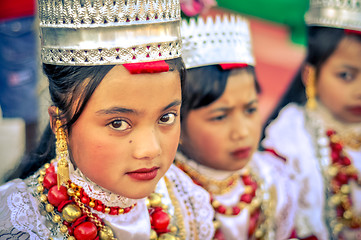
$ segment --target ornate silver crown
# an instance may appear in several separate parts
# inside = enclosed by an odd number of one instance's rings
[[[248,21],[239,16],[232,15],[230,16],[224,16],[222,20],[220,16],[216,16],[215,21],[210,17],[206,18],[206,23],[203,19],[199,18],[197,22],[193,19],[190,19],[189,24],[187,21],[183,20],[181,28],[183,47],[182,56],[187,69],[197,67],[226,63],[245,63],[251,65],[255,65],[255,60],[252,51],[251,38]]]
[[[42,59],[44,63],[60,65],[104,65],[165,60],[180,57],[181,53],[180,22],[180,7],[179,0],[38,0],[39,16],[40,20],[41,48]]]
[[[310,0],[310,7],[308,11],[305,16],[305,20],[308,26],[322,26],[339,28],[356,30],[361,31],[361,0]]]

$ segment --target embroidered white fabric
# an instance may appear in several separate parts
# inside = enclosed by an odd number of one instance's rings
[[[297,208],[297,198],[298,198],[295,181],[291,177],[290,173],[282,160],[266,152],[262,153],[260,152],[256,152],[250,164],[250,168],[257,173],[259,178],[263,179],[266,189],[270,189],[274,185],[277,193],[277,203],[273,218],[274,218],[275,229],[275,239],[289,239],[291,233],[294,228],[294,220]]]
[[[274,149],[281,155],[287,158],[287,164],[293,173],[299,188],[298,211],[296,215],[296,229],[298,236],[302,238],[314,235],[320,240],[326,240],[330,239],[328,230],[324,220],[325,193],[323,180],[316,155],[316,146],[313,145],[313,134],[308,131],[308,127],[305,118],[305,109],[295,104],[288,104],[280,113],[277,119],[268,126],[266,130],[266,137],[262,143],[263,147]],[[357,209],[361,203],[361,195],[357,194],[357,188],[353,187],[353,199]],[[348,154],[354,159],[361,159],[361,152],[347,149]],[[327,117],[319,111],[319,117],[324,123],[328,123],[329,113]],[[355,160],[355,166],[360,173],[361,168],[361,164],[358,164]],[[335,121],[333,120],[331,125],[335,127]],[[353,238],[345,238],[348,239],[355,239]]]
[[[104,204],[111,207],[116,206],[123,208],[129,207],[133,204],[137,202],[137,200],[124,197],[114,193],[96,184],[84,175],[79,168],[75,169],[75,168],[69,159],[67,159],[69,166],[69,176],[72,182],[73,182],[77,185],[82,187],[89,197],[99,200]]]
[[[192,180],[183,172],[175,166],[173,164],[167,172],[166,177],[172,182],[175,187],[173,190],[176,197],[181,206],[185,225],[186,225],[186,229],[187,239],[196,239],[209,240],[213,239],[214,231],[213,219],[214,215],[214,211],[211,205],[209,204],[210,200],[209,194],[202,188],[194,184]],[[196,227],[195,232],[192,228]]]
[[[256,173],[258,177],[264,181],[264,188],[266,190],[272,186],[276,186],[277,196],[277,206],[274,215],[276,228],[275,231],[276,234],[275,239],[286,239],[289,237],[294,226],[293,221],[296,209],[296,201],[297,197],[294,190],[293,181],[289,178],[290,176],[281,160],[274,157],[268,153],[264,154],[256,153],[249,164],[251,170]],[[217,220],[221,222],[221,228],[225,238],[230,240],[245,239],[249,238],[248,237],[249,213],[246,208],[242,213],[236,216],[227,216],[216,213]],[[198,164],[194,161],[186,158],[183,154],[177,153],[176,158],[196,170],[207,178],[221,180],[225,179],[236,172],[240,174],[244,170],[234,171],[220,171]],[[225,206],[231,206],[238,203],[240,197],[244,192],[245,189],[242,181],[238,181],[238,182],[231,191],[221,195],[214,195],[213,197]]]
[[[37,200],[31,195],[25,182],[19,179],[16,179],[0,187],[0,200],[1,204],[0,215],[0,239],[28,239],[33,240],[48,239],[50,235],[50,231],[45,225],[46,218],[39,213]]]

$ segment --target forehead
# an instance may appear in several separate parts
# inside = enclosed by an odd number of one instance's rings
[[[181,99],[181,87],[179,74],[177,71],[148,74],[131,74],[121,65],[117,65],[106,75],[94,92],[89,101],[88,105],[90,105],[94,108],[100,108],[116,106],[126,106],[145,110],[151,107],[155,107],[157,105],[163,105],[174,99]]]
[[[337,62],[337,63],[341,62],[345,62],[345,63],[354,65],[361,66],[361,43],[360,38],[351,37],[351,36],[349,37],[344,37],[340,42],[338,46],[327,62]]]
[[[232,71],[227,80],[227,84],[225,90],[223,94],[219,99],[219,102],[247,101],[247,102],[252,98],[253,98],[257,95],[254,75],[244,69],[238,69]]]

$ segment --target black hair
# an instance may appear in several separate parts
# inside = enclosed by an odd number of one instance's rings
[[[65,121],[64,126],[69,132],[71,130],[71,126],[75,123],[82,113],[87,103],[97,87],[105,76],[115,65],[93,66],[59,66],[47,64],[43,64],[43,70],[49,81],[49,88],[50,96],[54,106],[58,107],[61,113],[60,118]],[[55,136],[49,123],[41,138],[38,147],[23,158],[20,165],[8,179],[9,180],[17,177],[26,178],[38,170],[41,166],[55,158]],[[185,70],[183,62],[181,58],[171,59],[166,61],[170,67],[170,71],[178,71],[180,75],[182,89],[184,84]]]
[[[307,54],[303,64],[302,64],[293,80],[278,104],[274,110],[269,117],[265,124],[262,135],[262,140],[265,136],[264,129],[276,118],[283,107],[290,103],[295,103],[299,105],[304,105],[307,100],[305,91],[305,87],[302,80],[302,74],[305,64],[308,64],[314,67],[316,71],[316,80],[322,66],[334,52],[337,48],[339,44],[344,37],[351,37],[361,41],[361,35],[357,34],[353,34],[345,33],[344,29],[325,27],[313,26],[315,27],[308,27],[307,32],[308,36],[307,43]]]
[[[228,78],[232,70],[224,70],[218,65],[210,65],[196,68],[188,69],[187,72],[186,82],[185,86],[183,90],[184,94],[184,100],[182,106],[182,120],[186,118],[191,110],[197,109],[208,105],[212,103],[221,97],[225,90],[227,83]],[[248,66],[241,69],[251,73],[255,77],[255,81],[256,89],[259,94],[260,90],[260,87],[256,78],[255,70],[253,66]]]

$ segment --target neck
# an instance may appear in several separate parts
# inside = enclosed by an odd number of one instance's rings
[[[77,185],[82,187],[88,196],[94,199],[99,200],[104,204],[111,207],[116,207],[125,208],[130,207],[135,204],[139,200],[135,199],[132,199],[119,195],[108,190],[100,186],[85,176],[79,168],[75,168],[68,158],[69,170],[69,176],[71,181]]]

